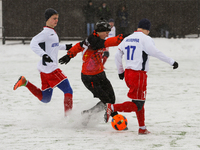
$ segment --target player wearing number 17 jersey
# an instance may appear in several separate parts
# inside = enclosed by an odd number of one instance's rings
[[[145,122],[145,112],[144,105],[146,97],[147,77],[147,73],[149,69],[149,56],[155,57],[171,65],[174,69],[178,68],[178,63],[173,60],[173,59],[168,57],[156,48],[154,44],[153,39],[149,36],[148,36],[151,24],[148,19],[143,19],[139,22],[137,31],[127,37],[119,44],[118,49],[115,56],[115,60],[117,67],[120,80],[125,77],[125,81],[129,89],[127,96],[131,99],[131,101],[127,101],[123,103],[119,104],[107,104],[107,108],[105,116],[106,123],[108,120],[111,112],[135,112],[138,120],[139,128],[138,134],[146,134],[151,133],[146,129]],[[126,61],[125,72],[122,63],[122,58],[123,54]]]

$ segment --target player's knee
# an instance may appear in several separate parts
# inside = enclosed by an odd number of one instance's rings
[[[45,103],[49,103],[51,101],[51,97],[43,97],[41,101],[41,102]]]
[[[42,97],[41,102],[46,103],[50,102],[51,100],[52,93],[53,89],[49,88],[50,89],[47,89],[43,91],[42,92]]]
[[[73,91],[69,83],[68,79],[63,80],[59,85],[56,86],[65,93],[68,93],[73,94]]]
[[[145,101],[142,101],[132,100],[133,103],[135,103],[138,109],[138,111],[140,111],[144,105]]]
[[[103,55],[103,57],[107,57],[108,59],[109,55],[109,52],[107,51],[105,51]]]

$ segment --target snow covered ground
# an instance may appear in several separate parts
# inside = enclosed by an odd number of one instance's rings
[[[58,65],[68,77],[74,92],[74,108],[68,117],[64,117],[63,98],[63,93],[55,87],[51,103],[46,104],[42,103],[29,92],[25,87],[21,87],[13,92],[13,86],[20,76],[23,75],[29,80],[40,88],[40,78],[36,66],[40,58],[32,52],[28,44],[25,45],[14,42],[6,42],[6,45],[0,45],[0,150],[97,150],[130,150],[134,149],[147,150],[181,150],[191,150],[200,149],[200,66],[199,62],[200,58],[200,39],[172,39],[154,38],[156,46],[168,56],[174,58],[179,64],[178,70],[173,70],[171,66],[155,58],[151,58],[150,63],[150,70],[148,73],[148,92],[145,106],[146,110],[146,125],[151,134],[147,135],[138,135],[138,125],[135,113],[121,113],[128,118],[128,131],[116,131],[111,126],[110,121],[106,124],[103,120],[103,112],[93,117],[86,128],[81,123],[82,119],[81,115],[81,111],[89,108],[97,103],[98,99],[93,98],[91,93],[85,88],[80,78],[81,66],[81,54],[79,54],[66,65]],[[126,95],[128,90],[124,82],[118,79],[118,75],[114,61],[114,57],[117,46],[110,49],[110,57],[105,65],[107,77],[109,78],[115,90],[117,103],[129,100]],[[64,55],[66,51],[59,51],[59,57]],[[70,43],[65,40],[60,43]],[[76,40],[71,43],[76,43]]]

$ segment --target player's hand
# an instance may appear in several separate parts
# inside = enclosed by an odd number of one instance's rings
[[[64,56],[59,59],[59,63],[62,64],[67,64],[69,62],[71,58],[70,59],[69,55],[66,55]]]
[[[178,63],[175,61],[173,65],[173,69],[177,69],[178,67]]]
[[[68,50],[72,48],[72,44],[66,44],[66,50]]]
[[[42,61],[43,65],[47,66],[45,65],[48,65],[44,62],[49,62],[49,63],[54,61],[46,54],[45,53],[42,57]]]
[[[49,63],[54,61],[46,54],[43,55],[43,59],[45,62],[49,62]]]
[[[120,74],[119,75],[120,80],[123,80],[124,78],[124,72]]]

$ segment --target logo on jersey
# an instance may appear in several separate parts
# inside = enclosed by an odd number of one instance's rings
[[[126,39],[126,42],[138,42],[139,44],[139,39]]]
[[[53,43],[52,46],[53,47],[59,46],[59,43]]]

